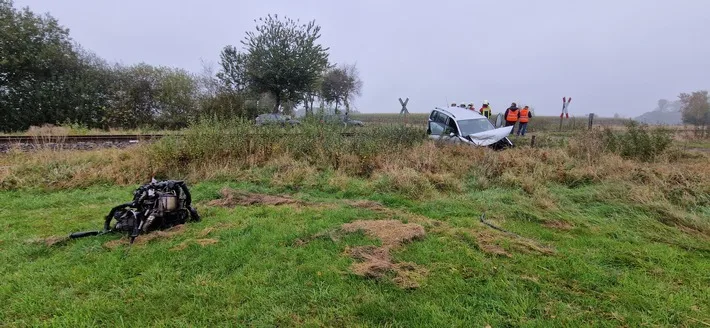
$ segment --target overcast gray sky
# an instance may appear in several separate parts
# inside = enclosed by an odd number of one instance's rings
[[[29,6],[34,12],[49,12],[70,30],[73,38],[106,59],[129,64],[140,62],[181,67],[196,72],[201,71],[201,60],[217,63],[221,48],[228,44],[238,45],[245,32],[254,28],[254,19],[271,13],[307,20],[315,19],[322,28],[322,43],[330,48],[330,62],[357,63],[364,83],[363,95],[355,104],[361,112],[399,112],[398,97],[410,97],[410,111],[423,112],[450,102],[474,102],[478,107],[484,99],[489,100],[495,112],[505,109],[513,101],[534,106],[538,115],[559,115],[562,96],[573,96],[570,114],[581,115],[591,112],[607,116],[618,112],[624,116],[633,116],[654,108],[659,98],[675,99],[678,93],[710,88],[710,43],[707,38],[710,27],[710,0],[606,0],[572,1],[568,0],[450,1],[361,0],[357,1],[310,0],[243,1],[225,0],[182,1],[160,0],[16,0],[16,6]]]

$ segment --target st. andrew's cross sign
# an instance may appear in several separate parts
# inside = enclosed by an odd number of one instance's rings
[[[409,98],[405,98],[407,99],[403,101],[400,97],[399,100],[399,101],[402,107],[400,114],[408,114],[408,108],[407,110],[406,106],[409,100]]]

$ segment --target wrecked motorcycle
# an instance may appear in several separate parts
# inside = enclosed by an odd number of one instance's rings
[[[199,221],[200,218],[195,208],[191,207],[191,195],[184,181],[173,180],[159,181],[153,180],[149,183],[141,186],[134,191],[132,201],[114,207],[105,218],[104,226],[102,231],[89,231],[72,233],[69,237],[73,239],[115,232],[129,233],[131,245],[139,234],[152,231],[165,229],[191,221]],[[116,220],[115,224],[111,226],[112,220]]]

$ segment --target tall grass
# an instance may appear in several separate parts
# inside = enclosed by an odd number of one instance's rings
[[[531,148],[524,145],[501,152],[461,145],[450,145],[428,142],[421,128],[391,124],[352,130],[317,124],[307,124],[294,128],[256,128],[246,121],[205,121],[188,128],[182,137],[166,137],[155,143],[127,149],[111,149],[87,152],[73,151],[41,151],[30,153],[13,152],[0,158],[0,189],[61,189],[103,184],[137,184],[154,177],[190,180],[241,180],[274,186],[287,190],[315,188],[328,192],[352,194],[393,193],[412,199],[426,199],[438,193],[456,193],[467,189],[484,190],[492,188],[520,189],[547,207],[555,207],[555,202],[548,189],[557,186],[576,188],[592,184],[613,185],[604,201],[623,201],[645,208],[655,208],[669,220],[710,233],[710,222],[693,213],[702,213],[710,204],[710,172],[707,155],[687,153],[672,147],[661,132],[648,131],[640,127],[631,127],[626,131],[595,131],[571,136],[563,143],[550,147]],[[351,136],[342,136],[343,131],[356,133]]]
[[[152,161],[172,164],[170,169],[183,173],[189,165],[229,161],[231,165],[247,168],[260,166],[277,157],[287,155],[295,160],[303,161],[320,169],[337,169],[351,161],[359,161],[385,153],[394,153],[406,150],[422,142],[425,138],[424,132],[418,128],[401,125],[381,125],[373,127],[356,129],[345,129],[311,122],[307,122],[300,126],[291,128],[273,127],[254,127],[250,121],[234,120],[232,121],[203,121],[186,130],[183,136],[164,138],[151,146],[150,157]],[[344,135],[346,131],[351,135]]]

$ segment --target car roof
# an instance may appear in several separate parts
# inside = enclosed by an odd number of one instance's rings
[[[435,110],[442,112],[452,117],[457,120],[476,119],[484,118],[486,117],[475,111],[465,108],[456,107],[452,107],[442,108],[436,107]]]

